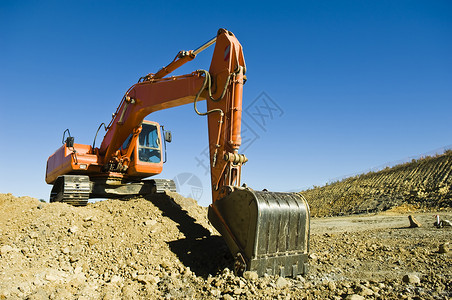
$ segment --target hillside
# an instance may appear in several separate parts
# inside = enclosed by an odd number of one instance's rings
[[[452,151],[448,150],[444,154],[433,157],[428,157],[382,170],[378,172],[373,172],[353,177],[328,185],[301,192],[308,200],[312,216],[329,216],[382,211],[403,205],[419,209],[442,209],[452,207]]]

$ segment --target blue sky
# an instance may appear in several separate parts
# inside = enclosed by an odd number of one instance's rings
[[[266,188],[275,191],[287,191],[324,183],[330,179],[422,153],[451,144],[452,78],[452,1],[341,1],[247,2],[234,5],[229,2],[165,1],[0,1],[0,139],[2,143],[0,159],[0,192],[47,199],[51,188],[44,181],[46,160],[61,144],[63,131],[68,127],[78,143],[91,144],[98,124],[109,121],[125,91],[141,76],[157,70],[171,61],[178,51],[194,49],[215,35],[219,28],[226,28],[235,33],[244,48],[248,80],[244,88],[244,117],[247,142],[244,152],[250,160],[243,168],[242,181],[256,189]],[[193,174],[201,183],[191,182],[196,187],[202,186],[201,205],[210,203],[209,178],[202,166],[205,162],[202,153],[208,144],[206,120],[196,115],[191,105],[153,114],[146,119],[158,121],[173,132],[173,142],[168,147],[169,160],[161,177],[181,179],[180,174]],[[174,74],[186,74],[200,68],[208,69],[212,52],[209,48]],[[192,186],[185,184],[183,193],[189,194]],[[274,109],[266,111],[264,103]]]

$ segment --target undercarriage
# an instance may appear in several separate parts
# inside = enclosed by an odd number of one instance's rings
[[[167,190],[175,192],[176,188],[174,181],[166,179],[152,179],[126,183],[116,179],[106,178],[97,178],[91,179],[86,175],[64,175],[59,177],[54,184],[50,194],[50,202],[61,202],[77,206],[85,206],[90,198],[101,198],[124,199],[137,196],[143,196],[157,193],[161,193]]]

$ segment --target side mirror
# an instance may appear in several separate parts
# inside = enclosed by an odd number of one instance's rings
[[[69,129],[66,129],[63,133],[62,144],[64,144],[69,148],[73,148],[74,144],[74,137],[71,136]],[[66,140],[64,139],[66,135],[66,131],[68,134],[68,138],[67,136]]]
[[[67,148],[73,148],[74,146],[74,137],[67,137],[66,141],[65,142]]]
[[[172,136],[171,131],[165,131],[165,136],[164,138],[166,142],[170,143],[172,140]]]

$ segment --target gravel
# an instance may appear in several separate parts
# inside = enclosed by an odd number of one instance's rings
[[[451,228],[437,228],[433,226],[432,214],[421,214],[410,212],[424,226],[410,229],[407,215],[401,215],[407,226],[390,226],[394,216],[375,215],[348,217],[348,221],[356,225],[341,227],[342,219],[313,219],[310,243],[310,270],[307,275],[288,278],[269,276],[258,277],[255,272],[246,272],[240,277],[232,272],[233,260],[223,240],[207,220],[207,208],[198,206],[195,200],[184,198],[174,192],[162,195],[125,201],[107,200],[76,208],[62,203],[42,203],[31,197],[15,197],[10,194],[0,194],[0,299],[305,299],[447,299],[452,297],[452,252],[444,251],[451,239]],[[450,216],[442,211],[437,213],[451,220]]]

